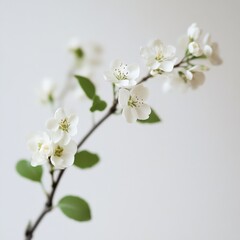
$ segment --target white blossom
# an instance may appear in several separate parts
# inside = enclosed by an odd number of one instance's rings
[[[139,76],[140,70],[139,66],[135,65],[136,64],[129,65],[124,63],[120,60],[115,60],[111,65],[109,70],[105,72],[104,76],[106,80],[111,82],[115,84],[117,87],[121,87],[130,88],[137,84],[137,82],[136,80]]]
[[[145,103],[145,102],[148,97],[148,89],[141,84],[134,87],[130,90],[124,89],[120,89],[119,91],[119,95],[118,99],[120,107],[123,109],[122,114],[125,118],[127,122],[132,123],[136,121],[138,119],[143,120],[148,119],[151,112],[151,110],[150,106]]]
[[[48,129],[51,130],[52,134],[53,141],[56,142],[60,141],[61,140],[64,142],[62,143],[68,144],[71,139],[71,137],[77,134],[77,126],[79,118],[75,115],[66,115],[63,109],[62,108],[58,108],[55,113],[54,118],[49,119],[46,124]]]
[[[201,56],[203,52],[202,51],[201,47],[200,46],[197,42],[190,42],[188,46],[188,50],[193,56],[197,57]]]
[[[176,48],[173,46],[167,45],[167,46],[162,43],[159,39],[158,39],[148,44],[150,45],[146,46],[148,47],[142,47],[140,51],[141,56],[146,60],[146,65],[152,70],[156,72],[158,71],[159,73],[164,72],[171,72],[173,69],[177,59],[175,55],[176,53]]]
[[[205,82],[205,76],[203,72],[209,69],[205,66],[201,65],[196,65],[192,67],[186,70],[186,69],[183,70],[178,72],[174,72],[174,74],[168,75],[166,80],[164,84],[163,85],[163,91],[166,92],[173,89],[177,89],[181,91],[185,91],[189,88],[193,89],[197,89],[200,86]]]
[[[51,78],[44,78],[42,81],[42,83],[40,91],[40,99],[42,103],[46,103],[53,102],[55,97],[56,85]]]
[[[193,40],[194,41],[198,40],[201,34],[201,29],[196,25],[198,24],[194,23],[190,25],[187,31],[187,34],[191,41]]]
[[[63,169],[73,165],[74,161],[74,156],[77,151],[77,144],[72,140],[70,140],[66,145],[64,141],[60,140],[60,141],[53,144],[53,151],[50,160],[53,166],[57,169]]]
[[[203,50],[204,54],[208,57],[209,61],[214,65],[220,65],[222,62],[222,60],[219,55],[219,48],[217,43],[211,41],[211,37],[209,33],[208,33],[204,36],[203,43]]]
[[[31,138],[30,138],[28,142],[28,146],[30,150],[32,153],[31,165],[34,166],[36,166],[44,164],[48,161],[48,159],[51,155],[53,151],[52,142],[50,136],[45,132],[43,132],[43,133],[35,135]]]

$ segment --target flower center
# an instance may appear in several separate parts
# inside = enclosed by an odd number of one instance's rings
[[[129,73],[126,68],[127,68],[127,64],[123,64],[121,63],[119,67],[120,68],[115,68],[114,71],[114,76],[119,80],[126,80],[128,79],[128,75]]]
[[[163,61],[164,57],[162,53],[160,51],[160,54],[159,52],[155,58],[155,60],[159,62]]]
[[[64,119],[62,119],[59,124],[59,129],[61,129],[63,131],[68,132],[70,125],[70,124],[66,118]]]
[[[38,151],[40,151],[43,144],[43,143],[40,142],[36,145],[38,145]]]
[[[59,157],[61,157],[63,153],[64,149],[58,145],[55,150],[54,155],[54,156]]]
[[[143,103],[143,99],[141,99],[137,96],[131,97],[133,96],[130,96],[128,102],[128,106],[133,108],[137,108],[141,106]]]

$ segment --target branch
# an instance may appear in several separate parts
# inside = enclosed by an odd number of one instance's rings
[[[52,189],[50,193],[47,198],[47,200],[42,211],[37,219],[33,225],[28,225],[28,226],[25,233],[26,240],[30,240],[33,238],[33,234],[47,213],[51,212],[53,208],[53,201],[55,194],[57,188],[63,175],[66,170],[67,169],[64,169],[59,172],[56,182],[52,179]],[[118,99],[116,97],[113,101],[112,105],[109,109],[107,113],[91,128],[78,144],[77,146],[78,150],[99,126],[113,114],[116,112],[118,103]],[[142,80],[137,84],[139,84],[146,81],[150,78],[152,77],[149,73],[146,77],[142,78]],[[53,177],[52,173],[50,173]]]
[[[33,238],[33,234],[36,229],[46,214],[52,210],[53,206],[53,200],[57,187],[58,186],[60,181],[62,177],[64,172],[65,172],[65,169],[64,169],[60,171],[57,179],[56,182],[53,182],[52,187],[51,193],[48,195],[47,200],[43,209],[39,216],[36,220],[34,224],[31,226],[30,224],[27,228],[25,234],[26,240],[30,240]]]

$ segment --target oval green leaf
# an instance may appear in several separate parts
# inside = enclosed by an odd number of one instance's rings
[[[21,160],[17,163],[16,167],[16,171],[23,177],[36,182],[41,182],[42,174],[43,174],[43,170],[42,166],[39,166],[35,167],[31,166],[29,161],[27,160]]]
[[[83,199],[79,197],[75,196],[65,196],[59,201],[58,206],[64,214],[65,215],[68,217],[77,221],[89,221],[91,218],[91,212],[88,203]]]
[[[107,108],[107,103],[105,101],[101,100],[99,96],[96,95],[93,100],[92,107],[90,109],[91,112],[97,111],[101,111],[105,110],[106,106]]]
[[[74,165],[79,168],[84,169],[92,167],[98,163],[99,161],[100,160],[98,155],[85,150],[82,151],[75,154],[75,158]]]
[[[138,120],[139,123],[147,123],[151,124],[161,122],[161,120],[157,114],[152,108],[151,111],[151,112],[148,119],[144,120]]]
[[[85,93],[86,95],[89,99],[93,99],[96,93],[96,90],[94,84],[90,81],[91,80],[85,77],[76,75],[75,77],[76,77],[81,87]]]

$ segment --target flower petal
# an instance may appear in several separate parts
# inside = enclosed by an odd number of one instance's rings
[[[118,80],[114,75],[112,71],[106,71],[104,74],[105,81],[106,80],[114,83],[118,82]]]
[[[151,56],[151,52],[149,48],[150,47],[142,47],[140,50],[140,54],[143,58],[147,59]]]
[[[121,60],[117,59],[118,60],[114,60],[111,64],[111,70],[114,70],[115,68],[119,68],[120,66],[123,62]]]
[[[58,108],[56,111],[54,116],[56,120],[57,119],[59,121],[65,118],[66,116],[65,112],[64,111],[62,108]]]
[[[60,141],[63,137],[64,133],[62,130],[57,130],[57,131],[52,133],[52,138],[54,143],[55,141],[55,143]]]
[[[130,98],[130,92],[126,89],[121,89],[120,88],[119,93],[118,99],[120,107],[125,108],[123,107],[127,106],[129,98]]]
[[[123,110],[122,114],[128,123],[131,123],[136,122],[137,118],[137,114],[135,108],[132,108],[128,106],[127,106],[123,108]]]
[[[77,144],[72,140],[65,146],[64,147],[64,154],[70,154],[74,155],[77,151]]]
[[[214,65],[218,65],[222,64],[223,61],[222,60],[220,57],[219,52],[219,48],[217,43],[215,42],[211,44],[213,51],[213,52],[209,59],[212,64]]]
[[[62,145],[66,145],[70,142],[71,138],[71,137],[68,133],[64,133],[60,141],[64,144]]]
[[[148,88],[145,87],[141,84],[140,84],[136,86],[131,90],[131,95],[133,96],[137,96],[137,97],[142,99],[144,101],[148,98],[149,94]]]
[[[140,73],[140,69],[138,65],[132,65],[128,66],[128,68],[129,73],[128,77],[130,80],[134,80],[138,78]]]
[[[140,107],[136,108],[135,107],[137,114],[137,118],[141,120],[143,120],[148,119],[151,112],[151,110],[150,106],[146,104],[142,104]]]
[[[47,162],[47,158],[46,158],[37,152],[33,154],[32,157],[31,164],[34,168],[36,166],[45,164]]]
[[[79,117],[76,115],[74,114],[69,117],[69,121],[71,126],[77,126],[77,125],[79,121]]]
[[[205,75],[201,72],[195,72],[194,75],[192,82],[191,80],[191,85],[192,89],[196,89],[200,86],[203,85],[204,81],[205,83]]]
[[[163,50],[163,44],[161,40],[159,39],[154,40],[151,44],[151,45],[155,50],[156,53],[161,53]]]
[[[56,119],[54,118],[50,119],[49,119],[46,124],[47,129],[51,130],[52,131],[57,131],[57,130],[59,127],[59,125]]]
[[[74,154],[64,154],[63,157],[64,161],[62,165],[63,168],[69,167],[73,165],[74,161]]]
[[[55,167],[57,169],[64,169],[65,168],[64,159],[60,157],[54,156],[52,156],[50,160],[51,160],[51,162]]]
[[[130,84],[129,80],[119,80],[115,85],[120,88],[123,87],[127,87],[125,88],[129,87],[129,82]]]
[[[163,54],[165,58],[170,59],[174,57],[176,53],[176,48],[173,46],[169,45],[163,48]]]
[[[75,126],[70,126],[68,130],[69,135],[71,136],[75,136],[77,133],[77,127]]]
[[[163,71],[166,72],[171,72],[173,69],[174,65],[173,61],[165,61],[163,62],[162,62],[159,68]]]

